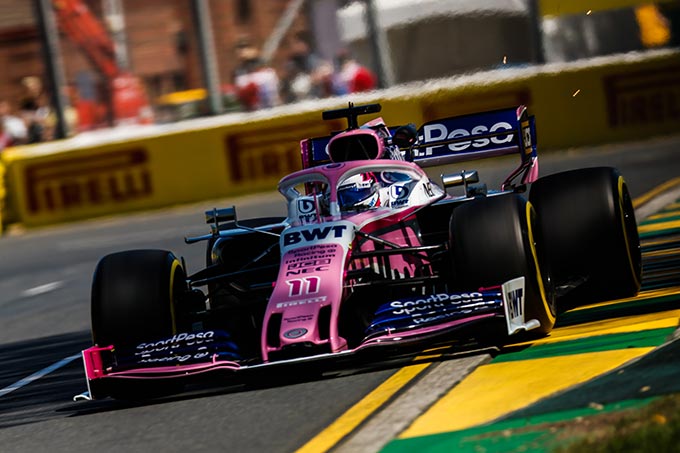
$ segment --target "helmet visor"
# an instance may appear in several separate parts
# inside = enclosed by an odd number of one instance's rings
[[[364,183],[360,183],[356,184],[352,184],[338,188],[338,201],[341,208],[348,209],[360,206],[368,207],[372,206],[370,203],[372,196],[377,192],[377,187],[372,183],[368,184]]]

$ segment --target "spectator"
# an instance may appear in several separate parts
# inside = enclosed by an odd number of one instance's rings
[[[43,89],[42,81],[37,77],[32,76],[22,78],[22,86],[24,90],[24,94],[21,100],[20,107],[21,115],[27,127],[28,131],[27,143],[37,143],[49,138],[49,126],[48,122],[50,115],[50,109],[47,100],[47,96]]]
[[[311,74],[312,90],[315,97],[324,98],[339,94],[335,92],[335,85],[336,75],[332,63],[325,61],[321,61],[313,70]]]
[[[303,32],[299,32],[294,36],[290,45],[291,51],[289,65],[295,65],[293,71],[295,75],[292,78],[294,83],[297,88],[293,88],[298,92],[297,98],[325,98],[334,95],[333,88],[334,69],[332,63],[324,60],[314,53],[310,44],[310,40],[307,34]]]
[[[68,97],[69,101],[65,109],[64,113],[68,134],[70,136],[74,135],[81,130],[80,122],[81,124],[80,112],[82,111],[80,99],[77,87],[73,85],[70,85],[65,88],[66,94]]]
[[[260,58],[254,56],[245,61],[242,72],[236,76],[235,84],[237,88],[238,96],[245,109],[251,111],[263,108],[269,108],[280,104],[279,89],[279,79],[275,70],[262,62]]]
[[[274,69],[258,59],[256,62],[256,69],[253,75],[256,84],[258,88],[259,104],[259,108],[268,108],[276,106],[280,104],[279,89],[279,77]]]
[[[236,53],[239,63],[234,72],[234,83],[238,100],[245,111],[255,111],[259,103],[257,86],[251,74],[255,71],[255,62],[258,55],[257,50],[248,44],[246,38],[242,38],[236,49]]]
[[[282,81],[281,88],[281,95],[283,102],[287,103],[300,101],[314,97],[312,90],[312,79],[310,75],[301,65],[299,61],[292,59],[286,64],[286,74]]]
[[[248,64],[244,64],[235,77],[235,85],[238,99],[245,111],[253,111],[257,109],[259,104],[258,88]]]
[[[6,100],[2,100],[0,103],[0,122],[2,126],[3,132],[7,137],[8,142],[3,147],[23,144],[28,141],[28,131],[26,125],[22,119],[12,114],[12,109],[10,103]]]
[[[339,73],[336,78],[336,94],[348,94],[360,92],[369,91],[376,88],[376,78],[372,72],[367,68],[359,63],[351,57],[348,51],[344,50],[337,55],[337,65]]]
[[[12,146],[12,139],[11,135],[7,132],[5,127],[4,122],[0,122],[0,151],[1,151],[10,146]]]

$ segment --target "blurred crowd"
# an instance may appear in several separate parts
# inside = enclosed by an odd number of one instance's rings
[[[315,53],[303,33],[292,37],[287,46],[288,59],[284,63],[278,60],[275,68],[270,61],[270,57],[244,38],[237,44],[231,57],[236,63],[236,68],[225,85],[221,86],[224,111],[252,111],[312,99],[324,98],[368,91],[378,88],[378,78],[369,68],[362,64],[347,50],[341,50],[331,59],[325,59]],[[10,146],[36,143],[54,139],[57,128],[57,115],[41,78],[35,75],[22,78],[19,89],[20,95],[12,99],[0,99],[0,150]],[[90,93],[83,89],[84,85],[96,87],[96,83],[71,83],[63,94],[68,101],[63,119],[70,134],[105,127],[118,123],[113,107],[101,100],[116,97],[103,92],[109,87]],[[641,40],[645,48],[674,47],[680,46],[680,3],[675,2],[658,6],[639,7],[635,10]],[[143,101],[147,111],[153,106],[153,114],[147,115],[145,124],[150,122],[165,123],[209,114],[206,89],[200,88],[162,94],[151,102],[144,92]],[[582,51],[586,46],[582,41],[593,31],[580,24],[565,22],[577,38],[576,47]],[[586,16],[574,16],[575,20],[585,21]],[[573,56],[565,60],[578,58]]]
[[[53,137],[54,119],[50,105],[50,100],[44,89],[41,79],[35,76],[27,76],[21,80],[22,94],[17,106],[8,100],[0,100],[0,150],[10,146],[35,143],[51,139]]]
[[[239,51],[239,65],[234,74],[230,90],[236,110],[251,111],[304,100],[367,91],[377,88],[376,76],[366,67],[358,62],[346,51],[340,51],[333,62],[325,61],[312,55],[306,46],[300,46],[298,52],[294,52],[283,69],[278,71],[264,62],[257,50],[249,46],[243,46]],[[22,79],[21,86],[22,94],[18,103],[0,99],[0,150],[12,146],[42,142],[55,138],[56,114],[50,103],[51,99],[46,91],[40,78],[35,76],[27,76]],[[90,115],[83,115],[82,122],[79,117],[84,113],[83,105],[73,87],[68,88],[69,103],[65,113],[67,126],[72,133],[92,129],[87,119]]]
[[[377,87],[376,77],[372,71],[358,62],[345,50],[339,52],[333,62],[324,60],[314,55],[304,41],[299,40],[280,74],[273,67],[265,63],[257,49],[248,45],[241,45],[238,50],[238,57],[241,62],[234,75],[235,93],[243,110],[250,111],[308,99],[328,97],[371,90]]]

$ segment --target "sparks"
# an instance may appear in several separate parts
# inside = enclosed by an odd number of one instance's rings
[[[503,59],[503,64],[506,64],[507,62],[507,56],[504,56]]]
[[[591,15],[592,11],[593,10],[588,10],[586,14],[587,15]]]
[[[572,97],[576,97],[580,92],[582,90],[578,89],[573,93]]]

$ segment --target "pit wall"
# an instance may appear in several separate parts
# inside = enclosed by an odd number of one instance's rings
[[[343,121],[323,122],[320,111],[344,107],[350,101],[357,104],[375,102],[382,103],[381,116],[391,125],[413,122],[418,125],[437,118],[525,104],[537,119],[539,152],[637,139],[680,131],[680,52],[659,51],[532,68],[506,68],[447,79],[409,85],[355,96],[314,101],[247,114],[242,113],[133,130],[113,130],[103,134],[93,133],[55,142],[7,149],[2,156],[5,165],[7,197],[2,223],[18,223],[32,227],[226,197],[274,188],[281,177],[300,168],[299,139],[324,135],[344,128]]]

